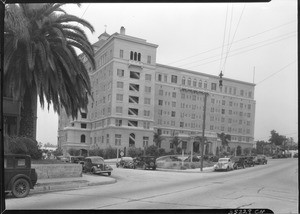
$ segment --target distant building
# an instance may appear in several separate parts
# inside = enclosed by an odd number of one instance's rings
[[[217,137],[217,133],[231,134],[230,148],[235,148],[239,145],[242,149],[247,148],[252,148],[254,143],[255,102],[254,97],[254,84],[231,79],[223,78],[223,87],[219,89],[219,77],[207,74],[156,63],[156,50],[158,45],[146,42],[146,40],[126,35],[123,26],[119,32],[109,35],[105,32],[98,37],[99,41],[94,44],[95,51],[96,69],[92,69],[88,61],[81,56],[90,74],[93,100],[89,100],[88,111],[80,114],[77,120],[72,120],[63,113],[59,116],[58,141],[58,146],[64,150],[64,154],[71,148],[87,150],[91,148],[104,148],[109,146],[121,148],[136,147],[144,148],[153,144],[153,132],[160,132],[165,139],[160,146],[169,152],[174,146],[169,142],[174,136],[178,136],[182,141],[180,145],[186,152],[190,152],[192,143],[195,137],[202,135],[204,97],[203,92],[209,92],[207,100],[205,135],[209,143],[206,149],[209,153],[216,154],[216,148],[221,145],[221,141]],[[193,147],[193,152],[199,152],[199,147]]]

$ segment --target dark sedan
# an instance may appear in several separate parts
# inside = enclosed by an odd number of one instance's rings
[[[83,172],[89,172],[94,174],[101,173],[107,173],[110,177],[112,170],[113,170],[111,166],[104,163],[104,159],[102,157],[98,156],[92,156],[84,158],[84,161],[79,162],[82,164],[83,164]]]
[[[259,155],[254,158],[254,162],[256,165],[260,165],[267,164],[267,159],[265,155]]]

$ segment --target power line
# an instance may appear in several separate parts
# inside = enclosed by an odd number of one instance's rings
[[[259,46],[255,48],[250,49],[236,53],[236,54],[230,55],[227,57],[232,57],[238,55],[254,50],[258,48],[264,47],[264,46],[279,42],[279,41],[293,37],[294,36],[290,36],[285,38],[272,42]],[[202,66],[203,65],[204,65],[218,61],[220,60],[218,59],[216,60],[210,61],[206,63],[198,64],[200,65],[192,66],[185,69],[188,69]],[[212,58],[211,56],[210,58]]]
[[[245,40],[252,38],[265,33],[276,29],[292,23],[296,21],[297,20],[293,20],[293,21],[288,22],[280,25],[258,33],[247,37],[245,37],[239,40],[237,40],[234,42],[232,43],[238,43]],[[221,48],[223,46],[221,46],[214,48],[197,54],[181,59],[180,59],[166,64],[174,64],[178,62],[183,61],[190,58],[210,52]]]
[[[225,22],[225,26],[223,36],[223,41],[221,54],[220,63],[220,67],[219,65],[221,71],[221,67],[223,54],[224,47],[225,37],[227,25],[227,21],[228,11],[228,5],[227,3],[226,17]]]
[[[293,61],[280,69],[276,72],[269,76],[264,79],[256,84],[256,86],[266,80],[270,78],[283,70],[289,66],[296,62],[296,60]]]

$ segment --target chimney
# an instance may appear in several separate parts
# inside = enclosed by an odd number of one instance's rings
[[[123,35],[125,35],[125,28],[122,26],[120,30],[120,34]]]

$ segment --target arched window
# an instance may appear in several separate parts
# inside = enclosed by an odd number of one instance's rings
[[[130,60],[133,60],[133,51],[131,51],[130,54]]]
[[[188,81],[188,85],[191,86],[191,78],[189,78]]]
[[[186,79],[185,81],[185,77],[183,77],[182,80],[182,85],[185,85]]]
[[[85,143],[86,139],[86,137],[83,133],[81,136],[81,143]]]
[[[136,62],[137,58],[137,52],[134,52],[134,59]]]
[[[201,79],[198,83],[198,87],[201,88],[202,88],[202,83]]]
[[[193,86],[196,87],[197,83],[196,79],[194,79],[193,82]]]
[[[138,53],[138,61],[141,61],[141,53]]]

